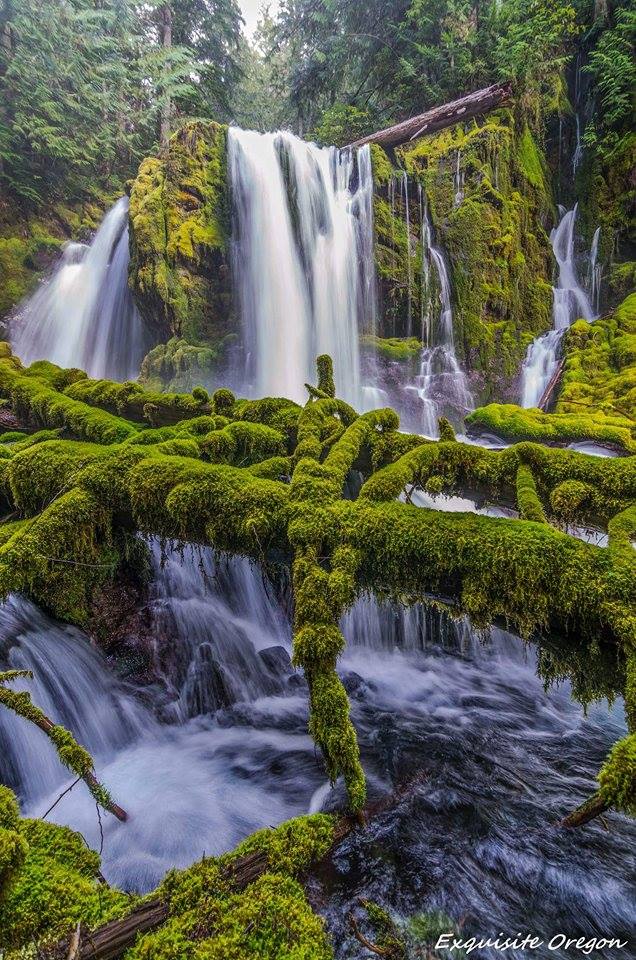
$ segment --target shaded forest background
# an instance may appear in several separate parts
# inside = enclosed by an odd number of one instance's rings
[[[156,151],[178,125],[196,116],[263,130],[284,127],[320,142],[341,144],[499,79],[515,81],[518,102],[539,130],[552,118],[571,119],[572,111],[565,70],[578,57],[594,100],[593,119],[585,126],[584,143],[604,164],[623,151],[631,133],[636,69],[633,56],[636,11],[630,0],[319,0],[283,0],[275,17],[265,7],[253,41],[245,39],[237,0],[173,0],[171,4],[130,0],[2,0],[0,11],[0,193],[6,210],[34,211],[57,201],[72,202],[118,192],[144,156]]]

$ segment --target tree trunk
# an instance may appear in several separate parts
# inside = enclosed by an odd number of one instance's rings
[[[550,404],[552,396],[560,380],[565,364],[565,360],[561,360],[558,364],[554,374],[553,375],[539,401],[538,406],[539,409],[545,412]]]
[[[466,120],[496,108],[510,101],[512,94],[512,89],[509,83],[494,85],[474,92],[447,104],[439,106],[403,122],[372,134],[353,143],[351,147],[358,147],[370,143],[375,143],[384,148],[391,148],[445,128],[461,121]]]
[[[172,45],[172,8],[168,2],[161,7],[159,12],[161,36],[161,44],[165,51],[170,49]],[[166,147],[168,143],[170,135],[172,105],[170,94],[164,89],[164,101],[161,114],[160,141],[162,147]],[[167,72],[168,67],[164,64],[164,72]]]

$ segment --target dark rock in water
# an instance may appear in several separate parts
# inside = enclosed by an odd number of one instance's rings
[[[361,697],[368,689],[368,685],[364,679],[358,674],[354,672],[347,672],[342,678],[343,685],[350,696]]]
[[[189,670],[187,679],[182,694],[188,716],[195,716],[208,713],[212,713],[219,709],[231,706],[235,701],[231,680],[223,666],[218,661],[214,655],[212,645],[203,642],[198,649]]]
[[[276,677],[279,677],[290,674],[292,670],[291,660],[288,652],[283,646],[277,645],[258,651],[258,655],[262,660],[267,669]]]

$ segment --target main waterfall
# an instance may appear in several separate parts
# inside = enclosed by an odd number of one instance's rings
[[[122,197],[106,215],[90,246],[73,242],[67,245],[60,263],[49,281],[43,283],[17,314],[12,323],[12,348],[26,365],[43,358],[64,367],[79,367],[94,377],[105,377],[123,380],[137,376],[146,346],[142,325],[128,287],[128,198]]]
[[[328,352],[333,358],[339,394],[350,403],[360,404],[360,383],[358,338],[360,327],[373,328],[375,312],[375,284],[373,260],[372,206],[373,182],[369,147],[357,152],[317,147],[286,132],[263,134],[231,128],[228,140],[229,172],[233,204],[233,280],[243,326],[246,352],[245,386],[254,396],[283,395],[302,402],[305,398],[304,382],[313,380],[316,355]]]

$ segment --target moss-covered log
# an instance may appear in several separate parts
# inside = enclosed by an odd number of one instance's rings
[[[0,468],[7,505],[20,517],[0,541],[0,591],[22,590],[66,620],[87,624],[94,590],[116,572],[122,553],[119,539],[135,531],[207,545],[264,562],[283,559],[292,565],[295,603],[294,656],[310,683],[310,730],[321,748],[330,778],[344,776],[354,810],[364,804],[365,785],[346,695],[335,669],[344,642],[338,621],[362,589],[415,601],[430,592],[446,596],[482,626],[502,617],[525,634],[554,629],[568,637],[573,651],[584,650],[591,639],[616,645],[625,661],[636,643],[636,555],[633,550],[636,461],[630,457],[608,460],[525,442],[497,452],[459,442],[445,426],[439,443],[399,433],[399,419],[391,409],[360,415],[335,397],[329,358],[322,358],[318,385],[303,408],[284,400],[242,401],[224,389],[212,395],[208,412],[162,427],[143,426],[69,396],[68,392],[111,407],[121,395],[130,404],[130,388],[97,383],[54,373],[57,389],[9,358],[0,361],[0,375],[8,371],[7,399],[24,411],[35,410],[43,393],[63,435],[77,439],[43,439],[22,450],[9,444]],[[435,494],[480,491],[496,503],[518,500],[522,520],[439,512],[398,502],[401,493],[414,485]],[[608,525],[610,549],[591,546],[561,531],[564,523],[596,521]],[[625,747],[608,763],[607,784],[615,806],[629,806],[629,791],[617,770],[625,768]],[[342,499],[351,474],[362,475],[364,482],[356,500]],[[205,397],[170,398],[171,411],[188,410]],[[100,424],[94,444],[84,442],[92,420]]]

